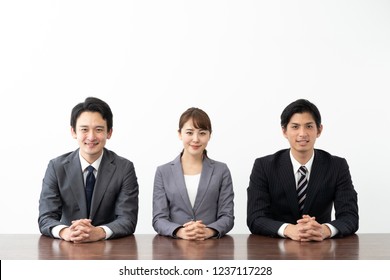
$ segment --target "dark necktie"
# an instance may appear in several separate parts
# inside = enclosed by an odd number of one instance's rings
[[[94,167],[93,166],[89,166],[87,167],[88,173],[86,179],[86,188],[85,188],[87,204],[87,217],[89,217],[90,213],[91,202],[92,198],[93,190],[94,190],[95,178],[93,171],[94,171]]]
[[[302,212],[304,207],[304,203],[306,196],[308,182],[307,177],[307,169],[305,166],[301,166],[299,169],[300,177],[298,181],[297,190],[298,200],[299,206],[299,210],[301,215],[303,214]]]

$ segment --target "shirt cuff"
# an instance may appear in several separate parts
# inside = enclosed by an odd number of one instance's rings
[[[332,225],[328,223],[325,223],[326,227],[327,225],[331,232],[331,234],[330,238],[335,237],[333,236],[337,235],[338,231],[337,228],[336,228]]]
[[[105,239],[107,240],[108,239],[112,236],[113,233],[111,229],[106,226],[98,226],[100,227],[105,231],[106,235]]]
[[[59,239],[63,239],[59,236],[61,235],[59,234],[62,229],[68,227],[65,225],[58,225],[54,227],[53,227],[51,231],[51,232],[53,236],[54,237]]]
[[[284,223],[279,229],[278,231],[278,235],[281,237],[286,238],[285,234],[284,236],[284,231],[287,226],[289,225],[288,223]]]

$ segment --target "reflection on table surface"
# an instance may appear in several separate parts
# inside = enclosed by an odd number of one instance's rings
[[[227,235],[219,239],[210,239],[202,241],[190,241],[161,236],[153,234],[137,234],[117,239],[87,243],[77,244],[36,234],[1,234],[0,239],[0,260],[33,260],[37,259],[52,260],[189,260],[303,260],[356,260],[361,259],[390,260],[390,234],[361,234],[340,238],[329,239],[321,242],[300,242],[279,238],[274,238],[248,234],[237,234]]]
[[[104,240],[91,243],[75,243],[62,240],[49,238],[44,236],[40,236],[38,245],[39,253],[39,259],[54,259],[83,260],[88,259],[92,260],[99,259],[103,260],[116,259],[128,259],[137,260],[138,258],[137,242],[135,236],[126,237],[126,242],[122,239]]]
[[[346,246],[339,247],[338,244],[346,242],[339,239],[328,239],[321,242],[301,242],[290,240],[291,239],[276,238],[275,242],[269,242],[260,247],[255,245],[258,244],[258,237],[254,235],[249,235],[247,243],[247,247],[248,259],[258,259],[259,254],[256,250],[264,250],[262,255],[263,259],[308,260],[315,260],[338,259],[343,258],[344,253],[346,258],[359,259],[359,247],[358,236],[355,235],[348,238],[353,241],[353,246]]]
[[[193,260],[222,259],[231,259],[234,254],[234,240],[231,236],[227,235],[219,239],[211,239],[200,241],[192,241],[179,239],[175,239],[156,235],[153,239],[153,259]]]

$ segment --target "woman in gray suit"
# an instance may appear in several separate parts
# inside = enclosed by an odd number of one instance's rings
[[[234,195],[231,174],[226,164],[210,159],[207,155],[206,148],[212,132],[211,123],[208,115],[202,110],[198,108],[189,108],[180,116],[178,133],[180,139],[183,143],[184,149],[174,160],[157,168],[154,181],[153,204],[153,228],[161,235],[190,240],[203,240],[213,237],[220,238],[232,229],[234,222],[234,205],[233,201]]]

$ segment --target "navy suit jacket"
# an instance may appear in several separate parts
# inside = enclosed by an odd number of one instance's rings
[[[181,227],[183,224],[192,220],[202,220],[205,225],[218,231],[218,237],[221,237],[233,228],[234,220],[234,205],[233,201],[234,195],[231,174],[226,164],[205,157],[203,161],[202,171],[195,201],[193,208],[190,202],[185,183],[180,157],[179,155],[176,159],[157,168],[155,176],[153,198],[153,226],[156,232],[162,235],[169,236],[173,236],[175,230]]]
[[[48,165],[43,181],[39,204],[39,215],[38,222],[41,233],[48,236],[52,236],[51,229],[58,225],[65,225],[69,226],[73,220],[87,218],[91,218],[93,226],[100,226],[105,225],[113,231],[113,235],[109,238],[116,238],[134,233],[136,227],[138,212],[138,185],[134,167],[132,162],[118,155],[111,151],[104,149],[104,153],[98,171],[92,199],[90,217],[87,217],[87,210],[84,181],[79,156],[78,148],[75,152],[68,153],[51,160]]]
[[[290,157],[290,150],[286,149],[264,157],[256,159],[253,167],[247,192],[248,197],[247,206],[247,225],[252,233],[271,236],[278,236],[277,231],[283,223],[295,224],[300,219],[294,173]],[[331,155],[323,150],[315,149],[315,153],[308,185],[307,194],[303,210],[304,214],[314,216],[319,223],[329,223],[338,229],[338,236],[344,236],[352,234],[358,230],[359,224],[357,194],[352,183],[349,167],[345,159]],[[335,220],[331,218],[333,205],[335,212]]]

